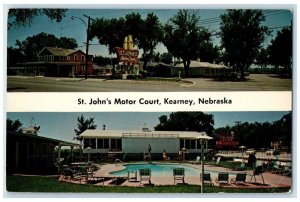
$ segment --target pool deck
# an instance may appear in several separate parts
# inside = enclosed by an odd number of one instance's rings
[[[266,188],[287,187],[291,187],[292,183],[292,178],[286,176],[275,174],[268,172],[264,172],[263,176],[265,183],[264,185],[261,176],[256,176],[256,183],[253,178],[251,182],[251,177],[252,171],[247,171],[246,183],[237,185],[233,183],[223,184],[218,184],[216,181],[216,176],[212,174],[212,182],[214,186],[230,187],[239,188]],[[128,186],[135,187],[148,186],[148,183],[144,181],[141,184],[137,175],[137,180],[128,180],[127,176],[117,177],[108,173],[121,170],[125,168],[122,163],[119,164],[107,164],[101,165],[99,170],[94,173],[94,177],[106,177],[104,181],[95,184],[93,185],[108,186]],[[172,175],[168,176],[151,176],[151,185],[155,186],[162,185],[174,185],[174,179]],[[213,166],[209,165],[205,165],[205,170],[209,170],[215,172],[227,172],[231,174],[238,173],[244,171],[235,171],[222,167]],[[185,176],[185,184],[194,185],[201,185],[200,177],[193,177]],[[194,164],[184,163],[181,165],[189,166],[201,170],[201,164]],[[120,179],[118,185],[113,181],[119,178]],[[75,183],[87,183],[85,182],[80,182],[76,181]],[[229,181],[233,178],[229,177]]]

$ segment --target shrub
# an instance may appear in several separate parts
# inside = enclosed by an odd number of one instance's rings
[[[137,79],[139,77],[136,75],[127,75],[127,79]]]

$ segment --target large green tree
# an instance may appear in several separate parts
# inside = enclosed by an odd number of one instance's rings
[[[278,120],[271,123],[269,122],[262,122],[264,123],[256,122],[252,123],[246,122],[237,122],[237,124],[231,127],[228,126],[224,128],[219,128],[214,131],[216,135],[216,140],[220,132],[224,132],[229,134],[234,131],[235,137],[239,139],[240,145],[244,145],[248,148],[253,148],[257,149],[264,148],[271,148],[271,142],[277,141],[281,141],[283,146],[287,146],[291,149],[292,139],[292,112],[288,113]]]
[[[20,120],[16,119],[18,120],[15,120],[7,119],[6,124],[7,131],[20,133],[22,132],[22,128],[21,128],[23,124],[22,124]]]
[[[168,21],[164,28],[165,33],[163,43],[167,48],[168,50],[174,57],[179,58],[183,61],[185,74],[186,78],[189,74],[189,67],[192,59],[196,59],[199,55],[200,48],[202,44],[209,41],[211,34],[203,27],[199,26],[199,20],[200,18],[195,11],[183,10],[179,10],[177,14]]]
[[[290,27],[286,27],[281,30],[277,32],[277,36],[271,41],[271,45],[269,45],[267,49],[268,51],[270,64],[275,66],[276,67],[283,67],[284,69],[283,73],[289,76],[291,75],[292,57],[292,26],[288,26]]]
[[[162,27],[157,16],[150,12],[145,19],[142,19],[140,13],[130,13],[124,17],[108,19],[100,18],[94,20],[91,26],[90,34],[91,38],[96,37],[98,38],[100,44],[106,45],[110,53],[115,53],[114,47],[122,47],[124,39],[129,34],[133,36],[134,44],[138,46],[139,49],[142,49],[142,59],[144,63],[144,67],[146,67],[147,63],[153,55],[154,50],[157,45],[162,39],[163,34]]]
[[[161,25],[157,16],[152,13],[149,13],[146,18],[142,23],[142,28],[141,32],[142,34],[143,35],[139,36],[139,40],[138,47],[142,49],[143,50],[142,57],[144,64],[143,63],[144,70],[146,67],[148,62],[153,55],[155,48],[158,44],[158,43],[162,41],[163,35],[162,25]]]
[[[26,60],[25,56],[22,51],[22,50],[18,48],[8,47],[7,50],[7,67],[10,67],[18,65],[16,64],[20,62],[25,62]]]
[[[79,136],[81,135],[80,134],[84,132],[85,130],[90,129],[96,129],[97,127],[97,125],[95,125],[94,118],[91,118],[87,119],[82,115],[78,117],[77,118],[77,129],[74,129],[75,135],[74,140],[77,140],[81,142],[83,138]]]
[[[114,47],[122,47],[124,39],[127,34],[125,30],[126,24],[125,25],[126,20],[123,18],[114,18],[108,19],[102,18],[98,18],[94,20],[93,20],[91,25],[90,32],[89,36],[92,38],[97,37],[99,43],[104,45],[108,47],[109,53],[115,53]]]
[[[238,69],[241,73],[241,79],[246,78],[244,73],[253,62],[257,55],[266,36],[269,32],[267,27],[260,24],[265,21],[265,17],[261,10],[241,10],[235,9],[233,10],[229,10],[224,14],[219,17],[221,17],[220,30],[221,46],[224,50],[224,58],[226,63],[233,67],[233,72]]]
[[[269,61],[269,59],[267,51],[265,48],[261,48],[257,55],[256,59],[256,63],[258,66],[259,64],[261,68],[261,72],[264,72],[264,68],[268,65]]]
[[[21,41],[17,40],[15,45],[19,47],[17,48],[23,53],[25,58],[30,61],[34,60],[40,51],[45,47],[56,47],[61,48],[74,49],[78,47],[78,45],[75,39],[73,38],[62,37],[58,38],[54,35],[41,32],[41,33],[31,36],[27,37],[25,40]]]
[[[8,28],[14,27],[25,26],[30,26],[34,17],[42,15],[46,15],[49,19],[54,20],[57,22],[61,22],[62,18],[65,17],[65,12],[66,14],[67,9],[27,9],[21,8],[23,9],[9,9],[8,18],[9,18],[8,23]]]
[[[153,128],[158,131],[190,131],[205,132],[209,135],[212,135],[213,130],[214,120],[213,115],[209,114],[206,114],[202,112],[174,112],[169,115],[169,117],[165,115],[159,117],[159,124]]]

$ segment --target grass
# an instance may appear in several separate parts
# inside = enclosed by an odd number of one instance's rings
[[[14,192],[59,192],[82,193],[200,193],[200,186],[192,185],[161,186],[141,187],[104,186],[82,185],[78,184],[74,184],[63,182],[59,182],[56,177],[30,176],[16,176],[12,175],[6,177],[7,181],[6,185],[7,187],[7,191]],[[204,187],[204,193],[220,193],[218,192],[226,193],[285,193],[289,191],[289,188],[281,188],[271,189],[267,188],[261,189],[249,189],[245,188],[241,189],[237,188],[228,188],[212,187],[206,186],[208,187]]]

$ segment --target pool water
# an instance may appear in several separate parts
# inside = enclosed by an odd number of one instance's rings
[[[125,176],[127,175],[129,171],[139,171],[137,170],[146,168],[151,169],[151,175],[154,176],[172,176],[173,174],[173,169],[176,168],[184,168],[185,170],[185,176],[200,176],[201,171],[197,169],[188,166],[177,164],[154,164],[150,163],[148,164],[127,164],[123,165],[126,167],[125,169],[120,171],[116,171],[109,174],[111,174],[117,176]]]

